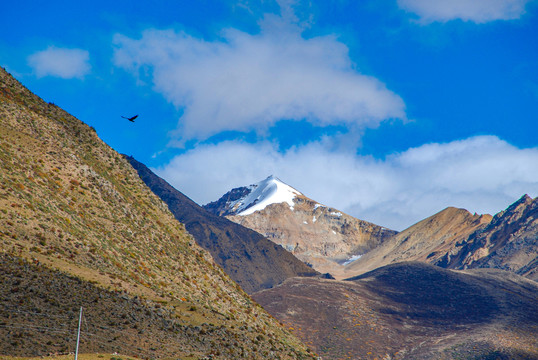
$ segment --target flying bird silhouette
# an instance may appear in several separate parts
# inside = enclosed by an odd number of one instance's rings
[[[138,114],[132,117],[128,117],[122,116],[121,117],[126,119],[132,122],[134,122],[134,121],[138,116]]]

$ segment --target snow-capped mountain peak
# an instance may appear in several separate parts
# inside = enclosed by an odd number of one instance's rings
[[[268,205],[280,203],[287,203],[292,209],[294,204],[293,199],[298,195],[302,195],[301,193],[283,182],[275,176],[271,175],[261,182],[248,186],[249,193],[234,202],[231,207],[235,209],[237,214],[242,216],[251,214],[257,211],[262,210]]]

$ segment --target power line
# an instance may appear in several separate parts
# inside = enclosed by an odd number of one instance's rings
[[[106,338],[90,332],[90,327],[86,318],[85,313],[83,313],[82,318],[86,331],[81,334],[82,337],[90,336],[94,339],[93,341],[102,345],[111,346],[109,338]],[[153,356],[153,354],[141,348],[123,343],[123,348],[127,347],[136,352],[140,353],[141,352],[148,356]],[[94,327],[97,327],[103,330],[111,331],[115,332],[124,333],[124,331],[119,330],[111,328],[104,326],[100,326],[94,325]],[[96,340],[98,339],[103,341]]]

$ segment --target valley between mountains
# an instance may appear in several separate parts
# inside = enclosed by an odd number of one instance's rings
[[[472,214],[465,209],[447,208],[400,232],[353,217],[328,205],[319,203],[273,175],[257,183],[232,189],[214,202],[200,206],[130,156],[118,154],[98,137],[94,130],[56,106],[37,97],[4,70],[0,69],[0,336],[0,359],[56,356],[74,351],[79,310],[84,310],[80,352],[112,360],[122,358],[169,359],[538,359],[538,200],[525,195],[498,215]]]

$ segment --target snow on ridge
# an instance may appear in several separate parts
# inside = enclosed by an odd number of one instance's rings
[[[361,255],[354,255],[352,256],[341,265],[344,265],[345,266],[361,258],[363,256]]]
[[[243,216],[251,214],[257,211],[262,210],[268,205],[280,203],[287,203],[293,211],[293,199],[298,195],[302,195],[300,192],[294,189],[277,178],[272,175],[259,183],[251,186],[252,190],[246,197],[240,200],[242,204],[237,208],[238,215]]]
[[[243,205],[244,201],[248,195],[233,201],[229,202],[227,202],[226,207],[232,211],[236,213],[238,213],[239,212],[247,206]],[[257,184],[253,184],[245,187],[250,191],[247,193],[251,194],[253,191],[259,185]]]
[[[327,206],[317,203],[316,203],[313,210],[315,210],[320,207],[324,207],[324,208]]]

